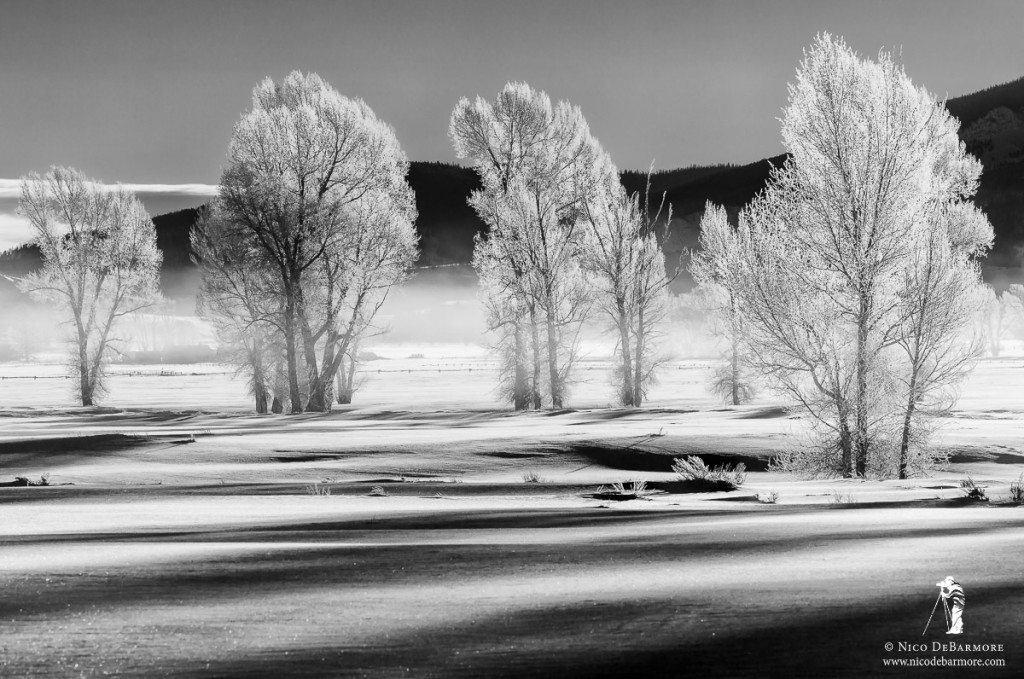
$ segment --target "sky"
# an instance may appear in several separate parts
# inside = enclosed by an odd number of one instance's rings
[[[581,107],[593,131],[621,168],[671,168],[695,164],[749,162],[781,152],[777,119],[802,51],[820,30],[837,33],[865,56],[884,48],[900,51],[910,77],[940,96],[963,94],[1024,76],[1024,3],[1019,0],[836,1],[822,0],[673,1],[669,0],[475,0],[111,1],[69,2],[0,0],[0,247],[17,238],[16,195],[2,183],[55,164],[71,165],[102,181],[164,185],[145,199],[152,212],[196,203],[197,194],[167,185],[216,185],[234,122],[248,106],[253,85],[268,75],[278,81],[293,69],[318,72],[346,96],[361,97],[394,128],[411,160],[456,161],[446,131],[451,110],[462,95],[493,97],[508,80],[522,80]]]

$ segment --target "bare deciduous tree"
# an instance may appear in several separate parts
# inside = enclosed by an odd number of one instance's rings
[[[725,345],[726,366],[715,372],[712,391],[733,405],[741,405],[753,397],[754,389],[743,358],[743,338],[744,322],[737,290],[740,283],[731,277],[736,271],[726,263],[736,247],[736,231],[729,223],[725,208],[708,202],[701,221],[698,251],[694,255],[691,265],[691,272],[699,287],[701,307],[710,315],[710,333]]]
[[[216,214],[217,205],[202,212],[191,233],[191,246],[202,275],[197,301],[197,311],[214,326],[222,350],[248,379],[255,401],[256,413],[267,414],[272,397],[282,398],[283,394],[275,394],[271,384],[271,366],[274,355],[274,335],[281,330],[279,282],[273,271],[268,271],[260,252],[252,248],[247,233],[231,228],[231,223]]]
[[[658,228],[662,220],[663,201],[651,214],[650,177],[644,194],[628,194],[618,180],[617,172],[606,172],[611,183],[583,202],[584,213],[589,226],[584,253],[585,268],[593,276],[595,304],[611,322],[616,335],[618,359],[614,373],[620,405],[641,407],[648,387],[661,360],[656,351],[656,340],[668,311],[668,287],[679,271],[667,273]],[[666,225],[671,221],[671,207],[663,219]]]
[[[72,362],[82,405],[94,405],[103,388],[102,377],[106,361],[117,348],[116,325],[126,316],[150,307],[159,302],[158,279],[161,255],[156,246],[155,228],[144,207],[133,193],[119,186],[107,187],[72,169],[53,166],[45,175],[31,174],[22,178],[19,210],[31,223],[43,260],[42,268],[21,281],[21,288],[38,299],[54,302],[67,311],[73,329],[74,347]]]
[[[340,307],[348,297],[350,255],[344,250],[361,242],[352,232],[367,223],[367,209],[380,208],[381,212],[369,216],[370,222],[388,225],[382,233],[399,236],[398,250],[402,250],[410,239],[394,229],[398,214],[408,223],[404,231],[409,232],[414,214],[411,193],[405,180],[408,162],[391,128],[377,118],[364,101],[345,98],[316,74],[291,73],[279,85],[267,79],[254,89],[252,107],[235,126],[228,154],[228,165],[222,175],[218,211],[231,228],[245,235],[252,251],[259,253],[263,267],[278,276],[283,303],[281,321],[288,392],[292,412],[329,410],[335,373],[340,364],[338,344],[348,331],[338,329]],[[382,288],[374,283],[365,298]]]
[[[915,416],[921,407],[929,405],[961,381],[984,348],[983,337],[974,331],[978,325],[972,322],[980,310],[984,288],[975,258],[987,251],[992,241],[992,228],[985,216],[974,206],[964,202],[954,201],[947,205],[936,206],[934,217],[926,222],[913,239],[912,250],[904,272],[904,285],[900,293],[902,322],[897,334],[897,343],[903,349],[907,367],[894,366],[905,395],[904,415],[899,438],[898,477],[907,479]]]
[[[792,159],[772,172],[770,184],[742,214],[735,253],[741,308],[750,322],[752,357],[836,437],[826,448],[839,451],[839,468],[845,476],[866,474],[873,445],[882,437],[894,410],[884,394],[892,375],[887,364],[888,351],[898,343],[905,321],[900,289],[918,237],[937,206],[968,197],[975,191],[981,165],[965,151],[957,136],[958,124],[929,93],[913,85],[902,69],[883,51],[876,62],[861,58],[841,41],[825,34],[818,37],[801,62],[782,120],[783,139]]]
[[[578,332],[588,308],[587,292],[580,268],[582,202],[587,194],[606,184],[611,166],[603,162],[604,156],[578,108],[564,101],[553,105],[548,96],[522,83],[508,83],[493,104],[479,97],[474,102],[462,98],[452,113],[449,131],[458,156],[472,161],[484,184],[469,200],[489,228],[486,238],[477,241],[477,272],[492,279],[484,284],[494,295],[491,307],[491,326],[504,329],[503,335],[512,346],[503,353],[512,360],[513,403],[516,408],[537,407],[541,380],[545,380],[552,408],[562,408],[565,400],[565,386],[576,357]],[[546,364],[546,375],[541,376],[541,360]],[[495,310],[498,301],[506,306]],[[530,360],[532,371],[523,363]]]

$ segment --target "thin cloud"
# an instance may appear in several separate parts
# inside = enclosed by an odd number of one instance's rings
[[[200,184],[152,184],[124,183],[119,186],[136,193],[155,194],[169,196],[178,196],[213,197],[218,193],[218,185]],[[21,179],[6,179],[0,178],[0,199],[18,199],[21,194]],[[117,184],[103,184],[107,188],[115,188]]]

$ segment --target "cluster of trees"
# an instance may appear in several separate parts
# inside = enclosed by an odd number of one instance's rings
[[[819,427],[817,443],[792,461],[805,470],[839,472],[846,476],[896,473],[902,478],[927,461],[923,415],[948,405],[954,388],[984,347],[976,319],[986,294],[977,261],[989,249],[994,234],[988,220],[971,202],[982,167],[957,138],[958,124],[928,92],[916,87],[886,52],[875,61],[859,57],[841,40],[825,34],[818,37],[801,62],[782,119],[782,135],[791,159],[773,170],[769,184],[741,213],[734,229],[719,208],[708,209],[693,272],[699,283],[716,290],[724,332],[730,339],[732,366],[745,365],[798,402]]]
[[[409,163],[391,127],[381,121],[363,101],[345,98],[316,74],[291,73],[279,85],[267,78],[254,89],[252,106],[235,126],[217,200],[202,214],[192,234],[192,245],[203,276],[198,309],[212,322],[223,345],[232,349],[234,361],[248,375],[258,412],[328,412],[334,401],[351,402],[360,340],[375,329],[374,319],[391,287],[403,279],[417,256],[414,196],[405,179]]]
[[[666,311],[668,276],[656,226],[659,220],[648,213],[648,197],[624,191],[617,168],[592,134],[579,108],[563,100],[554,105],[547,95],[523,83],[508,83],[494,101],[461,99],[452,113],[449,131],[458,157],[469,160],[481,176],[482,187],[471,195],[470,203],[489,228],[476,242],[473,263],[480,280],[481,294],[502,363],[502,389],[517,410],[563,407],[578,351],[581,325],[597,310],[608,318],[618,343],[615,375],[620,403],[639,407],[657,362],[655,338]]]
[[[1011,320],[1024,316],[1024,287],[1013,286],[999,297],[982,283],[978,261],[992,245],[992,226],[972,202],[982,167],[958,139],[958,122],[884,51],[876,61],[860,57],[841,40],[822,33],[804,55],[780,122],[789,160],[773,170],[767,187],[741,211],[734,227],[725,209],[708,203],[691,269],[726,357],[714,389],[735,405],[751,398],[755,379],[769,383],[801,405],[815,425],[816,442],[788,461],[804,471],[906,476],[928,462],[928,416],[949,406],[962,377],[987,345],[994,355]],[[345,98],[317,75],[293,72],[279,84],[267,79],[254,88],[252,106],[235,125],[217,200],[201,213],[191,241],[203,278],[198,306],[249,379],[258,412],[324,411],[352,399],[360,341],[376,329],[374,320],[390,288],[405,278],[417,255],[415,200],[406,179],[409,164],[393,132],[363,101]],[[460,99],[451,116],[449,133],[457,155],[473,164],[482,181],[468,202],[489,228],[476,239],[473,263],[502,365],[501,388],[516,410],[564,407],[586,319],[601,316],[616,341],[615,385],[621,405],[640,406],[659,361],[657,342],[669,309],[669,282],[659,228],[670,221],[647,192],[629,192],[578,108],[520,83],[508,83],[493,101]],[[73,360],[84,405],[92,404],[102,386],[102,363],[116,347],[117,320],[158,303],[157,272],[160,262],[152,223],[136,197],[119,187],[107,188],[70,169],[55,168],[23,179],[21,208],[36,230],[45,266],[21,282],[25,291],[64,305],[75,333]]]

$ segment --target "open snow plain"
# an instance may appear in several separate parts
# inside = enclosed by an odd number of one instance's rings
[[[806,423],[770,396],[739,408],[724,407],[705,393],[711,362],[683,361],[667,365],[644,410],[609,409],[608,365],[586,361],[566,412],[511,414],[494,399],[494,368],[485,355],[399,348],[366,366],[366,381],[355,405],[325,415],[253,417],[243,384],[219,366],[117,366],[103,409],[76,408],[60,366],[0,364],[0,483],[48,475],[49,487],[0,487],[0,676],[553,676],[864,676],[885,675],[1018,676],[1024,669],[1024,509],[1004,501],[1024,466],[1024,359],[985,360],[979,365],[937,437],[953,454],[950,468],[910,481],[807,480],[766,470],[769,457],[799,442]],[[655,486],[672,480],[671,458],[698,453],[710,461],[744,460],[752,471],[742,489],[728,493],[666,493],[620,503],[586,497],[603,485],[640,478]],[[1003,645],[998,652],[933,652],[931,643],[947,641],[940,613],[921,637],[941,577],[955,575],[968,592],[963,643]],[[989,662],[977,668],[886,668],[885,661],[934,657]],[[987,490],[989,503],[964,503],[958,483],[969,474]],[[778,504],[760,504],[754,496],[775,491]],[[899,643],[925,644],[928,651],[901,651]]]

